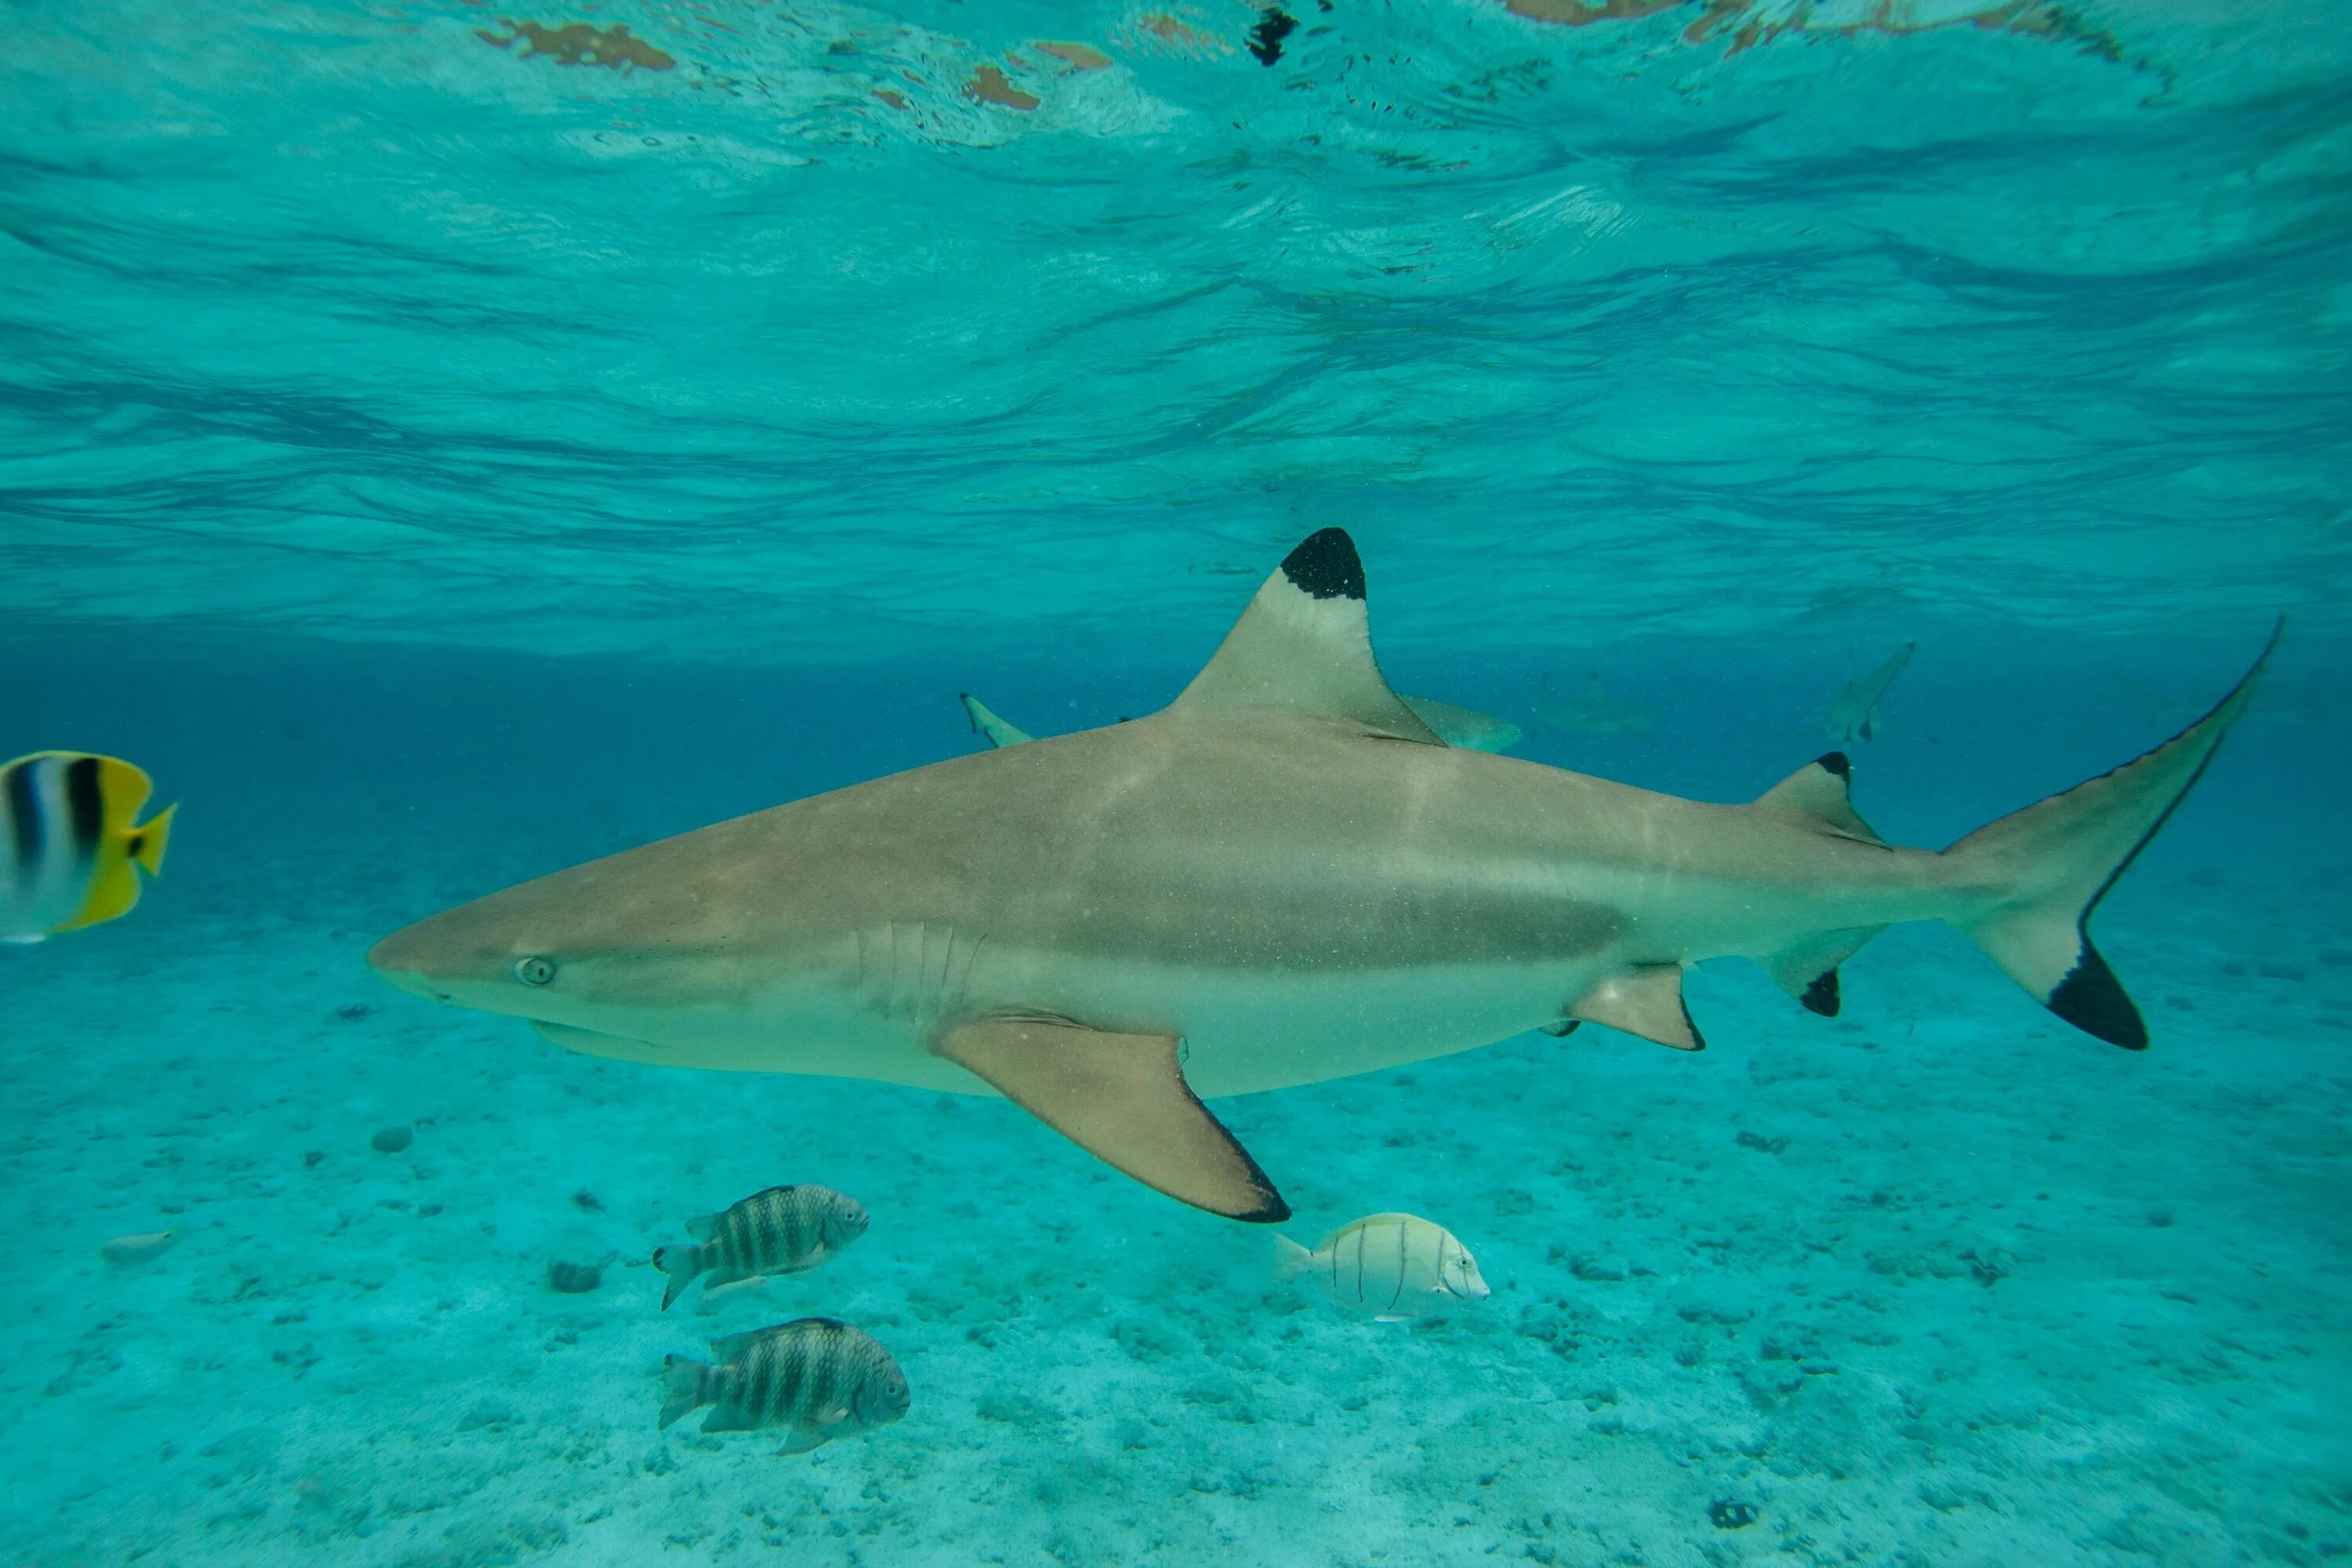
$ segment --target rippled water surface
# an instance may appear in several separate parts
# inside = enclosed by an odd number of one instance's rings
[[[0,597],[16,626],[158,617],[351,635],[822,661],[886,625],[896,646],[1019,645],[1036,619],[1108,629],[1142,604],[1197,606],[1308,526],[1341,520],[1430,584],[1390,636],[1515,647],[1579,636],[1788,628],[1892,603],[1939,621],[2234,628],[2278,606],[2339,615],[2352,366],[2345,31],[2330,5],[1837,4],[1305,4],[1283,37],[1246,7],[614,5],[525,18],[471,5],[40,5],[17,0],[1,58],[1,465],[13,562]],[[1497,616],[1496,550],[1547,602]]]

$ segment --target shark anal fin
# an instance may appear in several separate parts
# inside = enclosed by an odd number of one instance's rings
[[[1213,715],[1277,714],[1355,724],[1376,735],[1440,746],[1445,743],[1391,689],[1379,668],[1370,641],[1363,568],[1352,541],[1343,530],[1327,527],[1302,542],[1263,584],[1215,654],[1172,706],[1173,711]]]
[[[1689,1015],[1681,994],[1682,969],[1678,963],[1643,965],[1600,982],[1568,1009],[1570,1018],[1595,1023],[1682,1050],[1704,1050],[1705,1043]]]
[[[987,739],[992,747],[1002,748],[1030,742],[1034,737],[995,714],[971,693],[961,693],[960,697],[973,731]]]
[[[1002,1015],[962,1023],[944,1032],[931,1047],[935,1054],[965,1068],[1098,1158],[1166,1195],[1223,1216],[1257,1224],[1288,1218],[1290,1210],[1254,1160],[1199,1100],[1182,1077],[1173,1035],[1110,1033],[1056,1017]]]
[[[1774,982],[1808,1009],[1822,1016],[1837,1016],[1842,1003],[1836,968],[1884,929],[1884,925],[1840,929],[1811,935],[1759,960]]]
[[[1845,837],[1877,845],[1885,842],[1856,813],[1851,803],[1851,764],[1844,753],[1833,751],[1801,767],[1752,803],[1753,809],[1804,817],[1826,826]]]
[[[1556,1038],[1563,1038],[1573,1033],[1580,1025],[1582,1020],[1575,1018],[1564,1018],[1539,1026],[1539,1032]]]

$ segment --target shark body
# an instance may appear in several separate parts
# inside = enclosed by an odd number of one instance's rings
[[[1446,745],[1486,752],[1505,752],[1525,737],[1523,727],[1497,716],[1431,699],[1400,694],[1399,700]],[[1036,737],[997,715],[971,693],[961,693],[960,698],[973,731],[997,748],[1030,743]]]
[[[2084,930],[2089,910],[2198,777],[2250,692],[2252,675],[2200,722],[2133,764],[1992,825],[1942,853],[1885,846],[1852,810],[1844,758],[1832,752],[1745,806],[1688,801],[1443,742],[1384,683],[1370,651],[1360,564],[1345,533],[1328,529],[1302,544],[1267,581],[1210,664],[1169,710],[1129,722],[954,759],[751,816],[526,883],[425,921],[380,942],[370,960],[391,981],[434,998],[527,1017],[558,1044],[598,1055],[699,1068],[827,1074],[1011,1098],[1117,1167],[1183,1201],[1241,1220],[1286,1217],[1275,1186],[1197,1098],[1300,1085],[1462,1051],[1525,1031],[1596,1022],[1687,1050],[1702,1044],[1680,996],[1685,964],[1731,953],[1753,958],[1814,1012],[1837,1011],[1837,964],[1887,923],[1939,918],[1960,927],[2058,1016],[2120,1045],[2144,1045],[2144,1026]]]

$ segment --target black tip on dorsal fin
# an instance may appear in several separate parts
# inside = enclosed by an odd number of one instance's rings
[[[1335,527],[1320,530],[1297,545],[1283,562],[1280,570],[1293,585],[1315,599],[1347,598],[1361,601],[1366,598],[1366,581],[1362,564],[1352,540],[1345,531]]]
[[[1851,780],[1851,761],[1843,751],[1832,751],[1817,759],[1815,765],[1842,779]]]

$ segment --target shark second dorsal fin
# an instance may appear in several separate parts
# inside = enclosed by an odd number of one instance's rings
[[[1343,530],[1328,527],[1301,542],[1265,581],[1213,657],[1170,709],[1190,715],[1282,714],[1355,724],[1374,734],[1433,745],[1445,742],[1392,691],[1379,668],[1370,642],[1363,570],[1353,542]]]
[[[1843,836],[1875,845],[1885,842],[1856,813],[1851,803],[1851,764],[1843,752],[1833,751],[1801,767],[1751,804],[1756,809],[1804,816],[1823,825]]]

